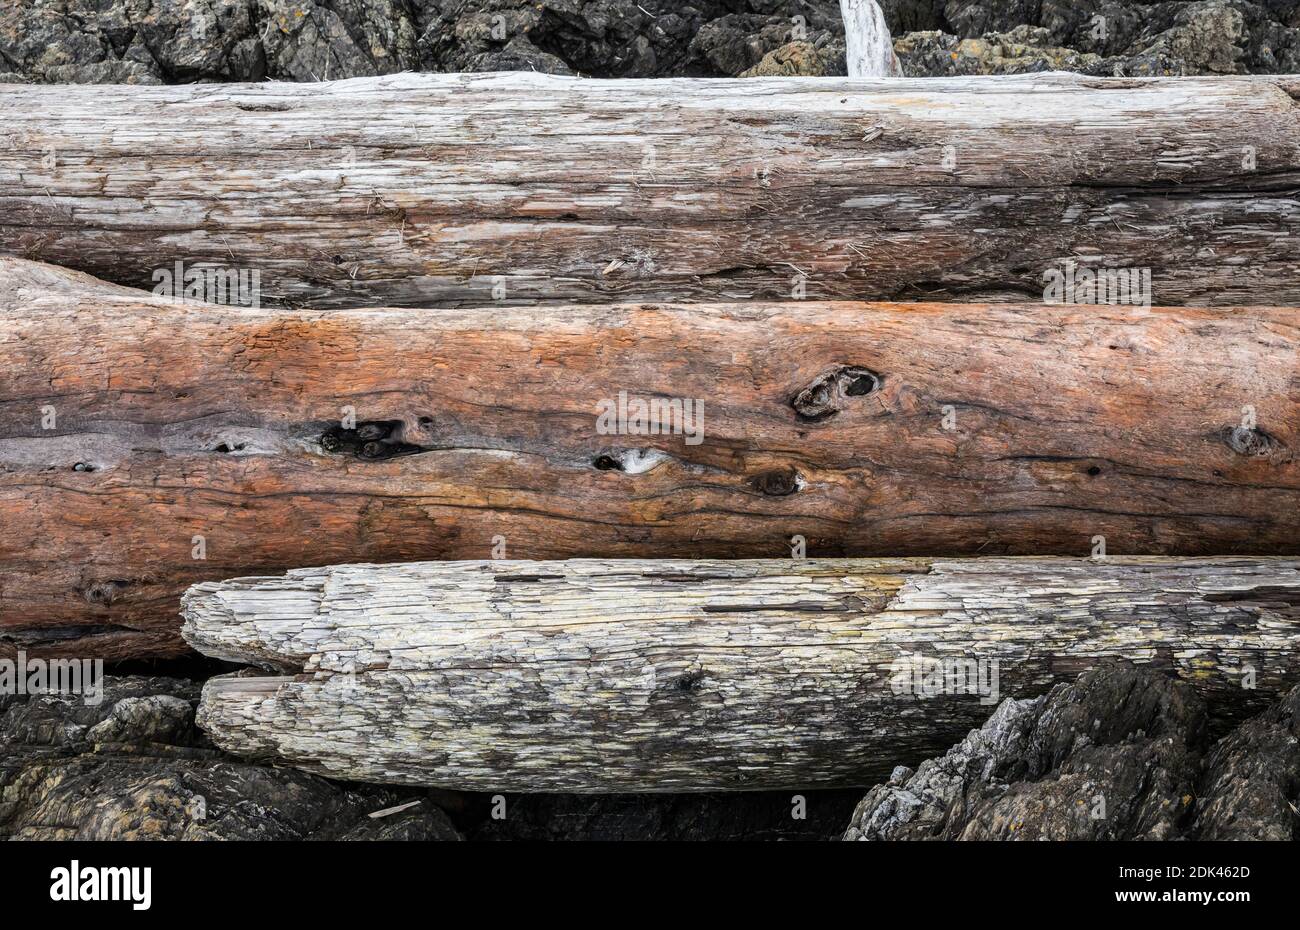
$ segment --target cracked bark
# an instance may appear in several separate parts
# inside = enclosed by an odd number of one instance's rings
[[[177,260],[262,269],[267,302],[324,307],[475,305],[504,294],[505,303],[788,299],[798,272],[809,297],[1009,301],[1043,294],[1042,272],[1070,256],[1101,267],[1150,267],[1157,302],[1170,305],[1300,304],[1300,205],[1294,193],[1300,168],[1300,121],[1292,76],[1105,80],[1058,74],[966,79],[581,80],[534,74],[457,75],[407,74],[318,85],[0,86],[0,251],[75,267],[133,287],[152,286],[152,272]]]
[[[265,665],[284,673],[273,677],[221,676],[206,683],[197,720],[219,746],[235,754],[268,757],[332,777],[482,791],[652,792],[824,787],[869,783],[900,763],[938,752],[984,720],[999,698],[1031,696],[1113,658],[1172,672],[1225,709],[1245,714],[1285,690],[1299,669],[1300,560],[1117,558],[1105,559],[852,560],[467,562],[337,566],[198,585],[184,597],[185,638],[208,655]],[[987,665],[982,692],[964,673],[937,694],[916,693],[895,662],[911,656]]]
[[[32,262],[0,262],[0,648],[116,658],[181,653],[177,613],[180,593],[192,582],[319,564],[489,557],[500,537],[508,557],[783,557],[798,534],[811,555],[1088,554],[1100,534],[1113,554],[1295,554],[1300,546],[1300,478],[1294,453],[1300,428],[1300,326],[1291,310],[828,303],[574,306],[552,315],[499,307],[435,313],[391,308],[323,312],[175,304]],[[700,400],[702,443],[683,435],[601,435],[597,405],[623,391],[634,397]],[[1249,429],[1240,418],[1249,404],[1257,421]]]

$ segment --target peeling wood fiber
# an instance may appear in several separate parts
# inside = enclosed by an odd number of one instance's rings
[[[1102,535],[1109,553],[1194,554],[1300,554],[1300,321],[1291,310],[834,303],[573,306],[548,315],[499,307],[436,313],[388,308],[322,312],[173,304],[33,263],[0,258],[0,649],[113,658],[178,654],[178,597],[193,582],[320,564],[478,558],[657,557],[782,557],[802,535],[808,555],[1087,555]],[[599,433],[597,409],[623,391],[634,397],[691,399],[702,404],[702,436]]]
[[[1008,301],[1041,298],[1044,271],[1071,257],[1085,267],[1151,268],[1155,303],[1170,305],[1300,305],[1300,82],[1293,76],[1106,80],[1065,74],[936,79],[591,80],[513,73],[458,75],[408,74],[308,85],[284,83],[142,87],[0,85],[0,251],[86,270],[124,285],[151,287],[153,271],[178,261],[260,269],[266,302],[323,308],[392,305],[431,308],[503,303],[788,299],[799,274],[810,298]]]
[[[786,788],[862,784],[885,775],[896,762],[939,752],[986,718],[997,698],[1032,696],[1107,659],[1119,657],[1171,671],[1227,707],[1254,708],[1291,685],[1300,669],[1300,559],[1185,559],[1071,559],[666,561],[662,560],[521,562],[495,561],[338,566],[196,585],[184,596],[185,639],[206,654],[267,665],[281,675],[214,677],[205,688],[197,720],[219,746],[237,754],[270,758],[334,777],[481,791],[640,792]],[[930,693],[897,686],[898,661],[917,654],[930,660],[997,663],[996,691]]]

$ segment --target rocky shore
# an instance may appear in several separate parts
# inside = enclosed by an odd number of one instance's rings
[[[896,770],[887,784],[873,788],[855,810],[845,840],[1173,840],[1291,840],[1300,824],[1300,686],[1273,706],[1215,741],[1212,710],[1184,683],[1122,665],[1099,668],[1034,700],[1005,700],[986,723],[943,756]]]
[[[1037,699],[1003,701],[986,724],[938,759],[904,761],[886,784],[860,790],[647,796],[495,795],[393,788],[343,783],[281,767],[231,757],[214,748],[193,723],[199,685],[184,679],[138,675],[109,678],[97,706],[59,695],[0,698],[0,837],[12,839],[547,840],[780,840],[1063,839],[1295,839],[1300,817],[1300,689],[1215,739],[1224,724],[1186,684],[1125,665],[1098,669]]]
[[[430,72],[523,70],[597,77],[844,75],[843,26],[837,0],[594,0],[57,0],[9,0],[0,11],[0,81],[64,83],[166,83],[275,80],[316,81],[408,71]],[[1103,75],[1173,75],[1295,72],[1300,69],[1300,0],[1199,0],[1151,3],[1132,0],[881,0],[905,73],[912,76],[998,74],[1061,70]]]

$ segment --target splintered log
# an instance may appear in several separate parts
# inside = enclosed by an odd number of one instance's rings
[[[0,642],[29,649],[117,658],[182,651],[177,610],[183,588],[199,581],[340,562],[504,557],[780,557],[800,546],[810,555],[1089,555],[1100,543],[1111,553],[1292,555],[1300,551],[1300,351],[1300,319],[1290,310],[830,303],[598,306],[547,314],[503,308],[428,313],[403,309],[310,311],[177,305],[39,265],[8,259],[0,270]],[[677,400],[681,414],[641,424],[617,415],[625,401]]]
[[[1055,559],[459,562],[320,568],[195,586],[184,596],[185,638],[205,654],[275,667],[278,677],[218,677],[205,686],[197,720],[220,747],[241,755],[266,756],[334,777],[468,790],[610,792],[802,788],[869,783],[897,764],[939,752],[986,719],[999,699],[1035,695],[1107,659],[1121,658],[1174,673],[1204,692],[1218,710],[1259,705],[1294,683],[1300,666],[1300,560],[1111,558],[1101,561]]]
[[[999,78],[894,79],[596,80],[513,73],[480,75],[406,74],[329,83],[142,86],[0,86],[0,251],[77,268],[131,287],[152,287],[175,261],[259,270],[263,302],[283,305],[460,307],[490,303],[788,299],[797,287],[811,298],[1007,301],[1043,298],[1045,272],[1070,258],[1086,268],[1150,268],[1154,303],[1170,305],[1300,305],[1300,77],[1120,79],[1044,74]]]

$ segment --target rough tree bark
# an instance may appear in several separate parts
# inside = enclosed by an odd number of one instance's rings
[[[984,720],[1000,697],[1033,695],[1106,659],[1120,657],[1174,672],[1225,706],[1254,707],[1286,688],[1300,668],[1300,560],[1115,558],[1102,561],[1053,559],[461,562],[301,569],[280,577],[199,584],[184,597],[185,637],[203,653],[284,668],[288,676],[215,678],[206,685],[197,720],[219,746],[237,754],[271,757],[336,777],[486,791],[680,791],[828,786],[868,782],[899,762],[932,755]]]
[[[1155,302],[1170,305],[1300,305],[1300,103],[1300,77],[1100,79],[1058,74],[954,79],[584,80],[514,73],[483,75],[407,74],[323,84],[120,86],[0,86],[0,249],[145,288],[176,260],[261,269],[265,300],[321,307],[389,305],[436,307],[551,301],[788,299],[797,285],[814,298],[1041,300],[1044,270],[1072,257],[1085,266],[1151,268]]]
[[[503,308],[435,313],[397,309],[318,312],[174,304],[33,263],[5,260],[0,269],[0,646],[111,658],[178,652],[178,596],[195,581],[335,562],[489,557],[497,549],[514,558],[783,556],[798,534],[812,555],[1089,554],[1098,535],[1114,554],[1295,554],[1299,548],[1300,322],[1293,311],[829,303],[575,306],[549,315]],[[602,434],[597,411],[619,396],[699,402],[699,435]]]

